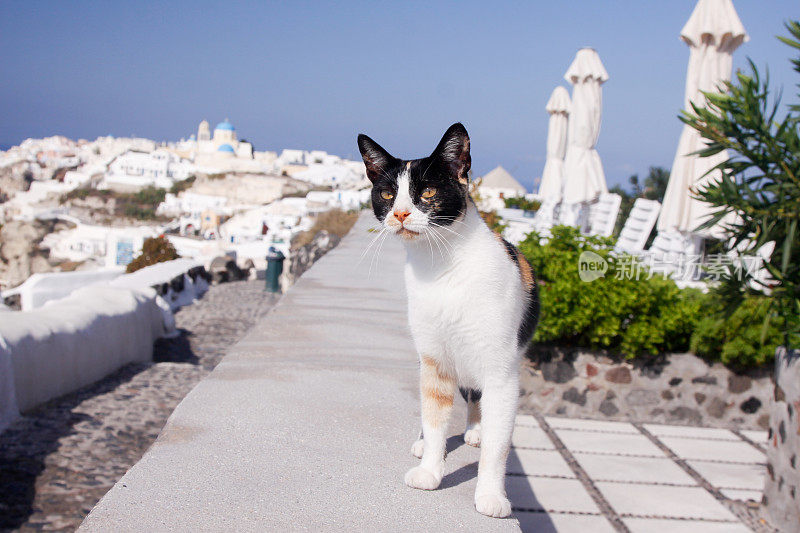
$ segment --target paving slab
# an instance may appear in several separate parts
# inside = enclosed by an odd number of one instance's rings
[[[521,426],[516,426],[512,435],[512,446],[516,447],[545,449],[555,449],[555,446],[545,431],[537,427]]]
[[[506,490],[513,507],[517,509],[566,513],[577,513],[600,514],[600,510],[579,480],[523,476],[506,476]]]
[[[766,459],[764,454],[748,443],[741,440],[737,441],[706,440],[700,439],[690,439],[675,437],[662,437],[658,439],[672,450],[675,454],[684,459],[693,460],[701,460],[746,463],[764,463]]]
[[[645,429],[657,437],[678,437],[740,441],[741,439],[731,431],[719,428],[710,428],[686,426],[665,425],[657,424],[644,424]]]
[[[671,484],[693,486],[697,485],[694,479],[669,458],[614,456],[592,454],[576,453],[573,455],[580,465],[594,481],[612,481]]]
[[[604,516],[588,515],[578,515],[550,513],[515,512],[514,516],[519,520],[522,531],[534,533],[613,533],[615,530]]]
[[[627,518],[622,520],[632,533],[742,533],[750,533],[750,529],[742,524],[738,524],[726,522],[714,522],[694,520],[677,520],[657,519]]]
[[[664,517],[684,519],[696,519],[725,520],[738,523],[738,519],[725,507],[703,488],[697,487],[680,487],[660,485],[632,485],[624,483],[610,482],[597,482],[596,486],[617,512],[622,515],[629,516]]]
[[[631,455],[661,457],[665,457],[664,453],[644,435],[638,434],[590,432],[565,429],[555,429],[556,434],[572,452],[589,452],[620,455]]]
[[[720,491],[723,495],[732,500],[760,502],[762,501],[763,494],[763,490],[729,489],[721,489]]]
[[[711,484],[718,488],[762,490],[764,486],[764,477],[766,473],[766,467],[761,464],[752,463],[750,464],[726,463],[706,461],[691,460],[686,462]]]
[[[549,476],[554,477],[575,478],[574,473],[558,451],[520,449],[516,449],[509,456],[507,464],[507,472],[511,474],[523,474],[531,476]]]
[[[624,422],[604,421],[581,419],[575,419],[556,417],[547,417],[546,421],[553,429],[570,429],[588,431],[612,432],[634,434],[638,435],[639,432],[632,424]]]
[[[417,359],[408,333],[402,271],[404,256],[400,244],[387,239],[378,264],[368,276],[369,260],[358,261],[372,236],[366,229],[373,223],[365,214],[338,247],[318,261],[240,343],[233,347],[208,378],[200,382],[175,409],[158,439],[141,460],[120,479],[83,522],[82,531],[307,531],[409,531],[432,530],[519,531],[517,519],[494,520],[475,512],[472,500],[480,450],[462,444],[464,402],[458,402],[451,434],[445,478],[439,491],[420,491],[405,487],[402,475],[419,461],[411,456],[410,447],[419,432]]]
[[[768,431],[748,430],[744,430],[740,432],[746,437],[755,443],[765,445],[768,441]]]
[[[522,426],[539,427],[538,420],[533,416],[529,415],[519,414],[516,418],[516,426]]]

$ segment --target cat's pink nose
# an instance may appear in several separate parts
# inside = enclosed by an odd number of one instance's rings
[[[410,212],[406,210],[400,211],[398,210],[393,213],[395,217],[399,222],[403,223],[406,218],[410,215]]]

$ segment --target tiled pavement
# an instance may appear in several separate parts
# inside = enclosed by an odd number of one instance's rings
[[[752,431],[737,432],[721,429],[599,421],[518,415],[508,466],[507,491],[523,531],[593,532],[620,531],[641,532],[748,532],[753,528],[770,530],[740,508],[746,507],[734,501],[760,501],[765,467],[764,447],[768,432]]]

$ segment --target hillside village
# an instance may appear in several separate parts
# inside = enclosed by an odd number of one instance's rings
[[[226,119],[212,129],[204,119],[195,134],[176,142],[157,142],[142,138],[100,137],[93,141],[55,136],[42,139],[29,139],[0,154],[0,290],[17,286],[36,272],[122,268],[140,252],[144,239],[165,234],[181,256],[209,263],[217,256],[231,256],[242,268],[264,268],[266,251],[272,246],[289,256],[291,243],[296,236],[311,227],[317,214],[333,209],[354,210],[369,201],[369,185],[362,161],[351,161],[317,150],[255,151],[250,143],[238,137],[235,127]]]

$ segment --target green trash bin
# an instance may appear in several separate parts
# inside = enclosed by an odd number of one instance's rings
[[[283,270],[283,263],[285,259],[285,255],[274,247],[270,247],[266,257],[267,263],[267,267],[265,275],[266,284],[265,288],[267,292],[277,293],[281,292],[280,285],[280,276]]]

